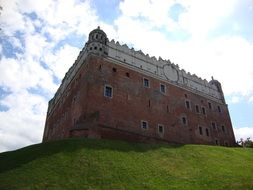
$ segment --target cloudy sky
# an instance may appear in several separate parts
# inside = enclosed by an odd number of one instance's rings
[[[186,70],[208,80],[213,76],[222,83],[223,88],[237,139],[249,137],[253,138],[253,27],[252,23],[253,13],[253,0],[247,0],[132,0],[96,0],[92,1],[66,0],[45,0],[41,1],[27,0],[0,0],[1,11],[0,18],[0,147],[0,152],[15,149],[32,144],[41,142],[46,115],[48,101],[52,98],[67,70],[74,62],[77,56],[87,40],[87,36],[91,30],[100,26],[107,34],[110,40],[113,39],[136,49],[140,49],[145,53],[170,60]]]

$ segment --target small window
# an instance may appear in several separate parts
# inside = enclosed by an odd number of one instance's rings
[[[97,47],[95,45],[94,49],[97,50]]]
[[[189,109],[190,109],[190,101],[186,100],[185,103],[186,108]]]
[[[111,86],[105,85],[104,90],[104,96],[107,97],[112,98],[113,94],[113,90]]]
[[[189,97],[186,95],[188,94],[183,95],[185,96],[185,98]]]
[[[96,39],[98,39],[98,34],[96,34]]]
[[[201,112],[199,110],[199,106],[197,105],[196,104],[195,109],[197,113]]]
[[[158,132],[159,134],[163,134],[164,132],[164,126],[160,124],[158,124]]]
[[[148,122],[146,121],[141,121],[141,128],[146,129],[148,129]]]
[[[144,77],[143,82],[144,87],[148,87],[149,89],[150,83],[149,85],[149,80],[145,78]]]
[[[160,90],[163,94],[164,93],[166,92],[166,86],[164,84],[160,84]]]
[[[111,69],[114,71],[112,72],[117,72],[117,69],[115,68]]]
[[[206,130],[206,136],[209,136],[209,131],[207,127]]]
[[[92,47],[90,47],[90,50],[92,50]]]
[[[212,109],[212,105],[209,101],[208,104],[209,109]]]
[[[127,71],[126,75],[129,79],[130,75]]]
[[[187,123],[187,119],[184,115],[181,119],[182,120],[182,124],[186,126],[188,122]]]
[[[202,111],[203,115],[206,115],[206,111],[205,107],[202,107]]]
[[[201,125],[200,127],[199,125],[199,134],[202,135],[203,134],[202,129]]]
[[[224,125],[220,126],[222,127],[222,130],[225,134],[225,126]]]
[[[216,130],[216,123],[214,122],[211,123],[212,125],[213,130]]]
[[[102,51],[102,48],[100,46],[99,50]]]
[[[221,107],[219,106],[217,106],[219,114],[220,112],[221,114]]]

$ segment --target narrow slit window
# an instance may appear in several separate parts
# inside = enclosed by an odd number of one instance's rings
[[[186,100],[185,103],[186,108],[189,109],[190,109],[190,101]]]
[[[197,105],[196,104],[195,109],[197,113],[201,112],[199,110],[199,106]]]
[[[199,134],[202,135],[203,134],[202,129],[201,125],[200,127],[199,125]]]
[[[209,131],[207,127],[206,130],[206,136],[209,136]]]
[[[202,107],[202,111],[203,115],[206,115],[206,111],[205,107]]]

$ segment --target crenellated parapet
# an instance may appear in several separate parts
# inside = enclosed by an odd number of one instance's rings
[[[108,54],[109,57],[117,60],[128,65],[136,67],[136,69],[140,69],[147,72],[151,74],[150,75],[159,77],[162,79],[179,86],[195,92],[199,92],[206,95],[212,97],[218,101],[225,103],[224,100],[223,94],[220,83],[216,80],[212,80],[208,82],[206,79],[202,79],[197,76],[186,71],[182,69],[180,69],[178,65],[173,63],[169,60],[165,60],[160,57],[158,59],[154,56],[150,57],[149,54],[145,54],[140,50],[137,51],[132,48],[130,49],[126,44],[122,45],[112,39],[108,44],[109,49]]]
[[[112,59],[121,64],[132,67],[134,69],[141,71],[150,76],[159,78],[170,83],[186,89],[195,93],[200,93],[204,95],[208,96],[214,100],[221,103],[225,103],[224,96],[222,90],[221,85],[218,81],[213,79],[208,82],[205,78],[204,80],[195,75],[185,71],[184,69],[180,69],[178,65],[173,63],[169,60],[165,60],[160,57],[158,59],[154,56],[149,56],[149,54],[145,54],[140,50],[136,51],[134,48],[130,48],[125,44],[121,45],[120,43],[113,40],[109,41],[105,32],[99,27],[90,32],[88,40],[83,48],[80,52],[77,58],[74,63],[69,69],[65,75],[62,81],[60,86],[54,96],[49,102],[48,110],[48,114],[50,114],[54,108],[56,104],[60,101],[62,96],[66,95],[69,87],[68,86],[75,76],[81,66],[85,64],[85,60],[88,54],[92,53],[102,57]]]

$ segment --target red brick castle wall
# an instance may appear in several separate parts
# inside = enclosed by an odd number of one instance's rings
[[[214,99],[197,92],[191,91],[169,81],[164,80],[149,72],[143,69],[132,66],[120,61],[116,61],[107,56],[108,52],[105,45],[99,51],[99,46],[95,49],[100,52],[88,52],[84,58],[80,57],[80,67],[61,93],[60,98],[53,98],[49,104],[49,109],[46,121],[43,141],[47,141],[72,137],[85,137],[104,138],[121,139],[133,141],[144,141],[148,142],[159,141],[179,143],[186,143],[235,146],[235,140],[227,105],[221,101],[217,101]],[[95,47],[88,43],[85,48]]]

